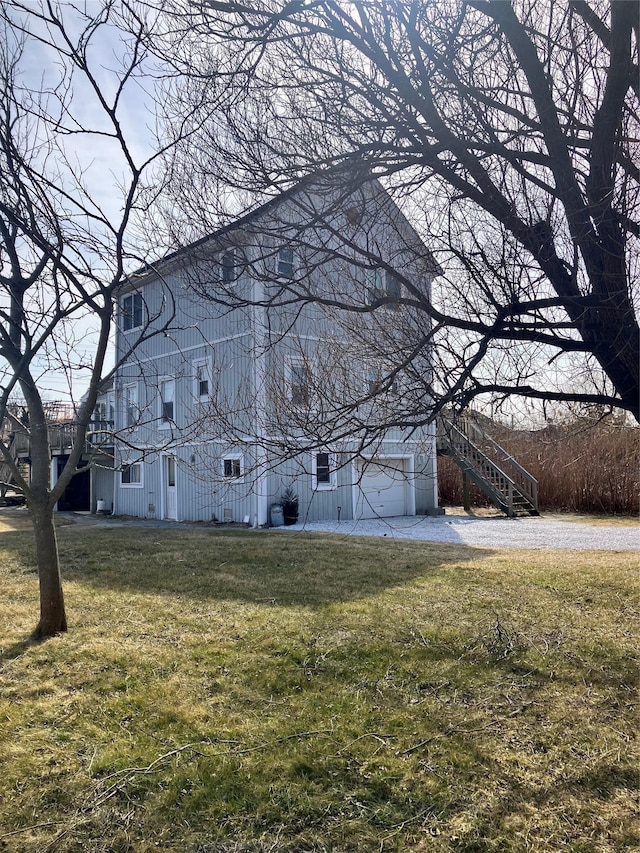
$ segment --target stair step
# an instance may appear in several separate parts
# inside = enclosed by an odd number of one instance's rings
[[[520,490],[516,482],[501,467],[512,458],[508,454],[487,436],[486,440],[498,455],[499,461],[495,462],[463,432],[455,424],[448,423],[448,434],[440,440],[440,452],[450,455],[459,468],[478,485],[495,505],[507,514],[518,515],[538,515],[534,500]],[[526,477],[525,469],[520,469],[520,474]],[[462,426],[466,431],[466,421]],[[531,482],[536,484],[532,477]]]

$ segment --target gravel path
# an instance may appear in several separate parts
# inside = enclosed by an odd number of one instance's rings
[[[640,525],[623,525],[591,524],[533,517],[511,519],[494,517],[473,517],[455,514],[441,517],[404,517],[400,518],[334,522],[315,522],[277,529],[286,532],[304,531],[337,533],[343,535],[374,536],[503,548],[628,551],[640,551]]]

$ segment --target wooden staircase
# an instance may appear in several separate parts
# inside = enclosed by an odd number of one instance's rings
[[[4,498],[8,489],[13,487],[13,474],[10,466],[3,458],[0,462],[0,497]],[[8,448],[10,454],[13,456],[12,449],[13,441],[11,441]]]
[[[444,416],[438,419],[437,444],[438,453],[449,456],[462,471],[465,478],[465,492],[470,480],[480,488],[493,504],[509,517],[538,515],[537,481],[469,416],[454,421]]]
[[[2,457],[0,457],[0,497],[4,499],[8,490],[21,492],[21,489],[16,485],[11,465]],[[23,475],[28,481],[28,466],[19,462],[19,454],[20,444],[16,432],[11,432],[6,440],[6,447],[11,458],[17,465]]]

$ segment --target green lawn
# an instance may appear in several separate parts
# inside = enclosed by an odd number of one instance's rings
[[[270,851],[631,851],[640,845],[634,814],[637,786],[637,556],[628,553],[495,551],[425,543],[247,531],[60,528],[70,633],[38,645],[27,641],[37,617],[37,586],[29,531],[6,516],[0,524],[0,851],[50,853],[172,850],[182,853],[266,853]]]

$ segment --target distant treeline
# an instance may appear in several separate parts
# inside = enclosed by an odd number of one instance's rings
[[[595,425],[581,421],[547,426],[543,429],[534,431],[510,430],[498,424],[484,427],[490,435],[538,480],[540,510],[547,510],[636,515],[640,512],[640,429],[605,420]],[[439,457],[439,491],[441,505],[462,505],[462,473],[448,457]],[[473,486],[471,493],[472,505],[483,506],[490,504],[482,493]]]

